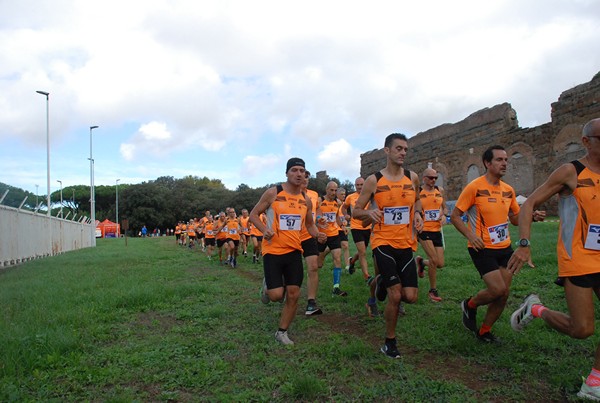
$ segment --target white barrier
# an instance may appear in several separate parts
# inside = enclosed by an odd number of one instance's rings
[[[0,268],[10,266],[34,259],[58,254],[91,246],[90,225],[40,214],[11,207],[0,205]]]

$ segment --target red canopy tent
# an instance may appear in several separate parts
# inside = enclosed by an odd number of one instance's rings
[[[97,225],[97,229],[100,229],[103,238],[112,238],[119,237],[120,235],[120,225],[111,221],[107,219],[104,220]]]

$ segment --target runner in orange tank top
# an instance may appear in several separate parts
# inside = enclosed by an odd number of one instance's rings
[[[275,334],[276,340],[285,345],[291,345],[295,343],[288,337],[288,329],[296,314],[301,285],[304,277],[301,253],[302,253],[300,235],[302,226],[306,226],[312,237],[322,237],[314,224],[312,213],[312,203],[301,190],[305,179],[305,162],[299,158],[293,158],[288,161],[286,168],[287,181],[280,185],[272,187],[265,191],[256,205],[250,213],[250,220],[263,234],[263,255],[264,273],[263,286],[261,290],[261,302],[266,303],[273,301],[284,301],[284,305],[280,319],[279,328]],[[259,216],[264,212],[267,216],[267,226],[262,222]]]
[[[416,246],[416,233],[422,230],[423,223],[421,203],[417,194],[419,183],[418,175],[403,167],[408,148],[408,140],[404,134],[394,133],[386,137],[384,147],[387,159],[386,168],[366,179],[361,193],[355,205],[353,217],[366,223],[372,223],[371,245],[375,261],[380,273],[376,281],[376,295],[379,300],[384,300],[387,292],[387,303],[385,307],[385,342],[380,351],[390,358],[399,358],[400,354],[397,347],[396,328],[401,300],[411,304],[417,301],[418,293],[418,286],[416,268],[412,252]],[[365,208],[370,201],[370,209]]]
[[[516,274],[526,261],[533,268],[530,249],[536,245],[528,245],[534,209],[555,195],[559,194],[559,211],[560,223],[557,250],[559,275],[564,282],[564,291],[568,309],[568,314],[549,309],[542,304],[536,294],[529,295],[511,317],[511,326],[519,332],[534,318],[539,317],[556,330],[573,338],[584,339],[593,335],[595,326],[594,295],[600,296],[600,122],[600,118],[589,121],[583,128],[581,141],[587,152],[581,159],[564,164],[550,174],[547,180],[531,194],[523,205],[519,217],[519,231],[521,239],[519,245],[509,262],[508,270]],[[593,368],[578,393],[578,397],[600,400],[600,346],[597,346]]]
[[[444,197],[444,192],[443,188],[435,185],[438,175],[436,171],[432,168],[428,167],[423,171],[422,178],[422,184],[419,195],[423,207],[424,219],[424,225],[423,230],[418,236],[418,240],[427,256],[427,260],[418,255],[416,261],[419,277],[424,277],[425,266],[428,268],[428,277],[430,285],[428,296],[432,302],[438,302],[442,301],[437,289],[437,269],[444,267],[444,245],[442,227],[448,213]]]
[[[375,317],[380,315],[375,296],[375,286],[374,277],[369,274],[368,267],[368,262],[366,254],[366,248],[368,247],[371,234],[371,230],[370,226],[365,226],[360,220],[351,217],[353,210],[362,190],[365,180],[361,177],[357,177],[354,183],[356,191],[346,197],[342,209],[342,213],[346,218],[350,220],[350,228],[353,240],[357,250],[356,254],[349,259],[348,270],[350,274],[354,274],[354,267],[357,260],[360,264],[364,280],[369,288],[369,297],[365,306],[369,317]],[[367,202],[367,209],[369,207]]]
[[[339,213],[340,204],[337,199],[337,194],[338,184],[331,180],[326,187],[326,194],[323,200],[321,200],[317,209],[317,226],[320,232],[326,235],[326,241],[318,244],[319,255],[318,258],[318,265],[319,269],[323,267],[325,258],[327,253],[326,249],[329,248],[333,262],[333,283],[332,296],[346,297],[348,293],[340,289],[341,275],[342,270],[341,265],[341,241],[339,233],[341,225],[340,211]]]
[[[318,246],[316,239],[310,235],[306,227],[303,227],[301,234],[301,244],[306,265],[307,271],[307,306],[304,315],[309,316],[322,314],[322,309],[317,306],[316,300],[318,285],[318,257],[319,253]],[[319,202],[319,197],[316,191],[308,189],[310,175],[310,171],[305,171],[305,180],[303,183],[302,190],[310,200],[313,207],[313,220],[316,216],[316,208]]]
[[[461,193],[451,214],[451,222],[468,241],[468,252],[486,287],[461,303],[463,325],[474,334],[481,342],[498,343],[498,339],[492,334],[491,329],[504,310],[510,291],[512,275],[507,269],[507,264],[513,252],[509,232],[509,221],[517,226],[519,209],[513,188],[500,179],[506,174],[508,163],[508,156],[503,147],[497,145],[488,148],[482,155],[482,162],[486,169],[486,173],[468,184]],[[487,305],[487,311],[479,329],[477,325],[477,307]],[[465,212],[468,217],[468,227],[460,218]]]
[[[247,209],[242,209],[242,215],[239,220],[240,220],[241,232],[240,237],[240,241],[242,248],[242,253],[244,257],[247,257],[247,250],[250,238],[250,232],[249,213]]]

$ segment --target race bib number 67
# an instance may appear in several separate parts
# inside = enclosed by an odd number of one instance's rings
[[[282,214],[279,218],[279,228],[282,230],[294,230],[298,231],[301,230],[301,215],[297,214]]]
[[[384,224],[389,225],[405,225],[409,224],[410,211],[408,206],[402,206],[398,207],[384,207],[383,211],[384,215]]]

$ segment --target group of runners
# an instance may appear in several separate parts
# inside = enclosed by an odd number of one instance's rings
[[[240,217],[232,206],[227,208],[213,217],[210,211],[205,211],[205,217],[190,219],[187,223],[180,221],[175,227],[176,244],[190,248],[200,247],[210,261],[215,254],[215,249],[220,264],[228,265],[234,268],[237,267],[237,260],[241,248],[241,254],[246,257],[248,253],[249,246],[252,246],[252,255],[253,263],[260,263],[262,259],[261,247],[262,243],[262,234],[249,220],[249,214],[247,209],[242,209]],[[266,221],[266,216],[262,215],[261,220]]]
[[[418,295],[418,277],[424,277],[427,266],[430,286],[428,296],[434,303],[442,300],[436,281],[437,269],[444,266],[442,224],[449,212],[451,222],[467,240],[469,255],[485,287],[460,303],[463,325],[479,340],[486,343],[500,343],[491,329],[505,309],[513,277],[526,262],[532,267],[530,235],[531,222],[545,219],[545,212],[535,209],[558,193],[560,226],[557,246],[559,281],[564,287],[568,313],[554,311],[543,305],[536,294],[529,295],[509,319],[514,330],[521,331],[535,318],[540,318],[553,328],[574,338],[587,338],[594,333],[594,296],[600,294],[600,119],[593,119],[583,127],[581,141],[586,151],[586,156],[557,168],[540,187],[533,192],[522,206],[517,205],[515,190],[502,180],[508,169],[508,154],[502,146],[490,146],[481,156],[486,172],[463,189],[451,213],[444,203],[444,190],[436,186],[437,172],[430,166],[420,175],[405,168],[403,163],[409,150],[406,135],[395,133],[387,136],[384,145],[387,162],[384,169],[366,178],[356,178],[356,192],[345,198],[337,194],[337,183],[330,182],[322,199],[306,188],[309,176],[302,158],[291,158],[286,165],[286,181],[265,191],[249,215],[249,220],[263,235],[264,278],[261,298],[263,302],[276,301],[284,302],[275,339],[285,345],[293,345],[287,332],[296,314],[304,275],[303,256],[308,270],[307,303],[306,316],[322,314],[316,300],[320,272],[327,252],[332,255],[333,267],[332,295],[342,297],[348,295],[341,287],[342,257],[345,221],[349,220],[353,240],[356,244],[357,254],[344,259],[345,267],[352,272],[357,261],[369,290],[367,309],[370,315],[378,315],[376,300],[385,301],[385,339],[380,351],[390,358],[400,358],[396,336],[397,320],[403,309],[402,303],[416,303]],[[594,367],[580,388],[579,397],[600,399],[600,347],[596,352]],[[519,226],[519,239],[513,251],[508,222]],[[369,243],[373,254],[373,272],[369,271],[366,255]],[[427,257],[414,256],[419,242]],[[485,307],[485,313],[478,319],[478,310]],[[466,225],[462,218],[465,213],[468,218]]]

